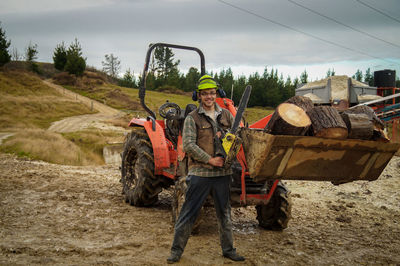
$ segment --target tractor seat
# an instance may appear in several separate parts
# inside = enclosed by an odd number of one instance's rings
[[[184,118],[186,118],[188,114],[197,109],[197,106],[194,104],[187,104],[185,110],[183,119]]]

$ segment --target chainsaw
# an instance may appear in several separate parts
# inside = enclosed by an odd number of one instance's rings
[[[223,151],[225,155],[224,158],[225,158],[224,165],[226,169],[230,167],[233,161],[236,157],[239,151],[242,144],[242,139],[238,136],[238,132],[239,126],[248,103],[250,96],[252,87],[249,84],[245,89],[244,93],[242,95],[232,127],[224,134],[226,135],[221,136],[221,143]]]

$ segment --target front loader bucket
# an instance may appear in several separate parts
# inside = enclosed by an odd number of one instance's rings
[[[395,153],[399,150],[400,144],[350,139],[342,140],[321,138],[308,136],[298,136],[272,135],[256,129],[242,128],[240,134],[243,141],[243,146],[250,176],[256,182],[262,182],[275,179],[294,180],[329,181],[335,184],[345,183],[357,180],[365,180],[372,181],[377,179]]]

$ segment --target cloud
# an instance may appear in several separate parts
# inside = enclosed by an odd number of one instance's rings
[[[3,26],[14,47],[23,50],[30,41],[38,44],[39,59],[51,62],[53,49],[64,40],[68,46],[76,37],[80,42],[89,64],[100,68],[104,55],[112,53],[120,58],[123,69],[131,68],[137,72],[141,71],[148,44],[156,42],[166,42],[198,47],[205,53],[207,68],[236,68],[240,66],[257,69],[267,66],[280,66],[286,69],[291,67],[339,65],[345,62],[353,62],[354,66],[361,62],[374,60],[385,67],[392,67],[389,61],[393,60],[397,63],[393,66],[400,72],[400,49],[351,30],[301,8],[287,1],[261,0],[248,1],[228,0],[223,1],[247,9],[250,13],[232,7],[217,0],[143,0],[57,1],[43,0],[31,1],[25,0],[19,1],[3,0],[0,4]],[[294,0],[315,10],[381,38],[400,45],[400,28],[398,24],[354,1],[340,0],[334,1]],[[175,51],[176,58],[181,60],[181,68],[199,65],[197,56],[187,52]],[[394,14],[400,14],[400,5],[394,0],[371,3]]]
[[[111,0],[70,0],[66,1],[62,0],[42,0],[38,1],[24,0],[13,1],[5,0],[0,3],[0,14],[8,14],[23,13],[27,14],[32,13],[42,13],[58,11],[75,10],[103,6],[111,4],[115,1]]]

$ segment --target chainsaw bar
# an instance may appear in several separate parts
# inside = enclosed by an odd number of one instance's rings
[[[230,133],[235,134],[238,129],[240,122],[243,116],[245,110],[247,106],[250,96],[252,88],[252,86],[251,85],[247,85],[239,103],[238,109],[235,117],[234,120],[233,124],[231,128]]]

